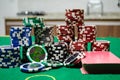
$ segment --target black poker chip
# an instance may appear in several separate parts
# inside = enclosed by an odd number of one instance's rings
[[[49,60],[63,63],[66,58],[67,57],[69,53],[68,52],[68,48],[66,43],[64,42],[55,42],[57,43],[48,44],[50,45],[46,46],[46,48],[48,55],[48,59],[46,60]]]
[[[83,52],[75,51],[73,54],[69,55],[70,56],[66,58],[64,62],[64,65],[75,64],[80,62],[83,57],[84,59],[85,55]]]
[[[30,62],[29,59],[28,60],[26,53],[27,55],[27,51],[30,46],[21,46],[20,49],[20,51],[21,63],[25,63]]]
[[[42,28],[40,27],[36,27],[34,28],[35,40],[35,44],[43,45],[47,45],[54,42],[52,34],[51,30],[52,32],[52,27],[46,27]]]
[[[0,46],[0,67],[3,68],[13,68],[18,67],[21,63],[20,58],[20,54],[19,47],[13,47],[9,45],[3,45],[5,46]]]

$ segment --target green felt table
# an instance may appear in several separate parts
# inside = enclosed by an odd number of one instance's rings
[[[0,68],[0,80],[24,80],[28,77],[38,75],[49,75],[55,77],[56,80],[120,80],[120,74],[82,74],[80,70],[80,68],[70,68],[62,67],[57,69],[53,69],[48,71],[35,73],[25,73],[21,72],[19,67],[15,68],[8,68],[10,69],[4,68]],[[110,51],[118,57],[120,58],[120,38],[108,37],[106,38],[97,38],[97,40],[109,40],[111,42],[110,45]],[[5,37],[7,36],[1,36],[0,39],[0,45],[10,45],[10,38],[9,36]],[[54,80],[49,77],[39,76],[35,76],[37,77],[33,77],[30,79],[28,80]],[[34,40],[34,37],[31,38]]]

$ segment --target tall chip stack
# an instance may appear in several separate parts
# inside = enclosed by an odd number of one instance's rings
[[[41,45],[45,44],[46,45],[51,42],[52,44],[53,40],[53,36],[51,36],[51,30],[52,28],[51,27],[47,27],[45,26],[43,18],[33,17],[29,18],[28,16],[28,18],[24,18],[23,21],[23,25],[24,23],[25,27],[33,27],[34,31],[35,40],[35,44],[40,44]]]
[[[32,28],[30,27],[22,27],[24,26],[20,27],[16,26],[15,28],[14,26],[10,28],[10,33],[11,43],[12,47],[20,47],[22,50],[23,51],[19,53],[21,53],[20,57],[21,55],[21,59],[22,63],[27,62],[29,62],[26,55],[26,50],[27,52],[28,46],[29,48],[32,44],[31,32]]]
[[[73,30],[74,36],[72,44],[73,43],[79,43],[79,42],[84,43],[85,46],[84,46],[86,50],[86,44],[90,42],[91,43],[95,41],[96,41],[96,26],[92,25],[91,25],[86,26],[84,23],[84,10],[80,9],[71,9],[73,10],[67,9],[66,12],[65,16],[67,17],[65,19],[66,25],[70,26]],[[79,44],[73,45],[71,45],[73,44],[69,45],[73,47],[74,46],[74,47],[78,45]],[[78,42],[76,42],[77,40]]]

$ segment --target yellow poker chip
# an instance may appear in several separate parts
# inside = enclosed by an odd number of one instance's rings
[[[27,56],[30,61],[33,62],[41,62],[45,60],[47,60],[47,53],[44,47],[40,45],[34,44],[36,45],[34,45],[29,48],[28,48],[27,52]]]

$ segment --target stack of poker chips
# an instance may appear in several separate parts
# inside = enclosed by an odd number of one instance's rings
[[[3,68],[14,68],[20,66],[21,63],[20,58],[20,54],[19,47],[13,47],[9,45],[4,45],[6,46],[0,46],[0,67]]]
[[[69,10],[71,9],[66,9],[65,17],[65,21],[67,26],[72,27],[70,28],[74,31],[73,32],[74,37],[72,39],[74,40],[72,41],[77,40],[78,36],[78,27],[84,25],[84,10],[80,9],[73,9]]]
[[[70,45],[70,50],[73,51],[78,51],[79,48],[79,51],[86,51],[87,49],[87,43],[90,42],[92,43],[93,42],[97,39],[95,39],[96,37],[96,26],[91,25],[89,26],[84,25],[84,10],[80,9],[71,9],[73,10],[67,9],[66,12],[65,17],[66,15],[65,22],[66,20],[66,25],[70,26],[72,28],[74,35],[73,40]]]
[[[54,61],[63,63],[66,58],[68,55],[68,47],[66,43],[64,42],[56,42],[52,44],[50,44],[47,46],[46,47],[48,55],[48,60],[50,61]]]
[[[88,42],[92,42],[96,41],[96,26],[92,25],[88,25],[90,26],[79,26],[78,31],[78,41],[82,41],[88,43]]]
[[[29,27],[12,27],[11,26],[10,31],[11,44],[13,47],[24,46],[31,46],[32,44],[31,32],[31,28]]]
[[[92,49],[91,51],[109,51],[110,50],[109,46],[110,48],[110,42],[106,40],[96,40],[96,41],[92,43],[91,48],[92,46],[91,50]]]
[[[79,27],[84,25],[84,11],[81,9],[71,9],[73,10],[67,9],[65,14],[66,18],[65,17],[66,26],[59,26],[57,29],[59,30],[57,32],[59,33],[58,38],[60,41],[64,40],[62,41],[67,42],[71,43],[67,45],[69,45],[69,49],[70,53],[73,53],[75,51],[86,51],[86,43],[83,41],[78,41],[79,33]],[[68,34],[65,34],[66,33]]]
[[[23,21],[24,26],[27,27],[44,27],[45,26],[43,18],[33,17],[27,17],[29,18],[24,18]]]
[[[59,40],[64,42],[69,43],[72,41],[73,35],[74,37],[73,30],[72,31],[71,27],[64,25],[60,25],[58,26],[57,27],[57,35]]]
[[[68,26],[73,26],[75,23],[77,27],[78,26],[84,25],[84,10],[80,9],[73,9],[69,10],[71,9],[66,9],[65,17],[66,15],[65,21]]]
[[[30,27],[25,27],[21,26],[23,27],[11,27],[10,31],[11,45],[14,47],[19,47],[23,50],[19,53],[21,53],[20,57],[21,55],[21,61],[22,63],[29,62],[29,60],[27,58],[26,54],[27,50],[32,44],[31,32],[32,28]]]
[[[74,52],[75,51],[79,51],[79,52],[88,50],[87,49],[87,44],[85,42],[75,41],[71,41],[70,45],[69,43],[69,49],[71,50],[69,50],[72,55]]]
[[[54,27],[45,27],[43,28],[39,27],[35,27],[34,30],[35,40],[35,44],[43,45],[47,46],[48,44],[53,43],[54,39],[53,41],[53,36],[51,35],[52,33],[52,28]]]
[[[52,31],[51,33],[52,29],[52,27],[47,27],[45,26],[43,18],[33,17],[30,18],[29,16],[28,18],[24,18],[23,21],[24,25],[27,27],[33,27],[34,29],[35,43],[35,44],[44,45],[48,45],[49,43],[53,43],[53,36],[51,35]]]

